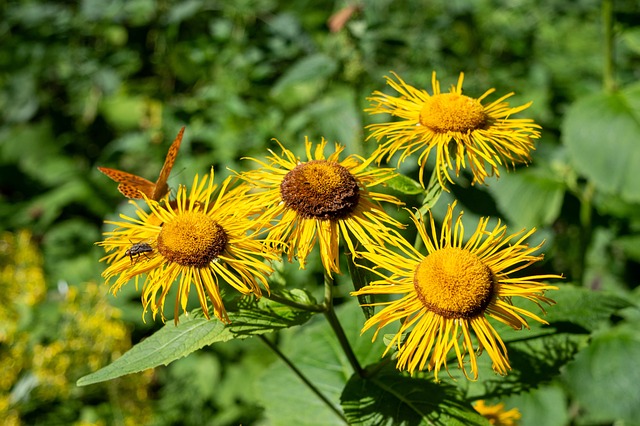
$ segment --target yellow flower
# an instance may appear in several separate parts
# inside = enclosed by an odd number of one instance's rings
[[[515,277],[511,275],[542,259],[542,255],[534,255],[541,245],[531,247],[524,241],[534,233],[535,229],[506,236],[506,226],[498,223],[493,230],[487,230],[488,218],[482,218],[469,240],[463,244],[464,232],[461,212],[453,225],[454,204],[449,207],[440,235],[437,235],[432,215],[430,222],[432,235],[428,234],[421,216],[411,216],[428,252],[425,257],[402,238],[395,243],[401,255],[385,247],[376,247],[360,254],[374,265],[372,271],[382,278],[367,285],[351,295],[403,295],[398,299],[377,304],[385,307],[364,323],[363,332],[377,324],[374,340],[382,327],[397,320],[403,320],[399,330],[391,340],[385,354],[394,346],[398,348],[397,368],[412,373],[416,370],[433,370],[437,381],[439,369],[447,367],[447,355],[454,349],[457,360],[466,377],[470,378],[465,365],[467,356],[474,381],[478,377],[477,357],[484,349],[492,359],[494,372],[505,375],[510,368],[506,346],[486,317],[490,317],[515,329],[528,328],[526,317],[542,323],[546,322],[528,310],[512,305],[512,299],[518,297],[530,300],[543,310],[539,302],[555,303],[544,296],[544,290],[558,289],[539,280],[562,277],[557,275],[542,275]],[[472,341],[472,333],[476,336],[477,344]]]
[[[496,89],[490,89],[477,99],[462,95],[463,72],[460,75],[457,86],[452,86],[449,93],[442,93],[434,71],[432,77],[433,96],[425,90],[417,89],[408,84],[393,72],[396,81],[386,76],[387,83],[401,95],[397,97],[376,91],[369,99],[372,107],[365,110],[371,114],[385,113],[400,117],[400,121],[382,123],[366,126],[373,131],[369,137],[374,137],[380,144],[377,157],[379,163],[386,155],[388,160],[397,152],[401,152],[398,162],[402,162],[414,152],[421,151],[418,160],[420,167],[420,181],[424,187],[423,177],[425,165],[433,148],[436,152],[435,172],[441,186],[446,189],[445,180],[454,183],[448,171],[454,170],[457,177],[462,168],[469,167],[473,176],[472,184],[484,182],[486,177],[499,174],[498,165],[515,167],[515,163],[529,163],[530,151],[535,149],[532,139],[540,138],[539,126],[530,119],[515,119],[511,116],[528,108],[532,102],[511,108],[505,100],[514,94],[508,94],[485,106],[481,102]]]
[[[135,201],[137,218],[121,215],[121,222],[106,222],[118,226],[115,230],[106,233],[107,238],[99,243],[109,254],[102,259],[111,265],[102,273],[107,282],[116,277],[112,290],[114,294],[128,281],[135,277],[136,286],[141,275],[146,273],[142,293],[142,301],[145,313],[150,307],[154,318],[159,311],[165,320],[163,312],[166,297],[173,284],[179,278],[173,319],[178,320],[180,306],[185,313],[192,284],[195,289],[204,313],[208,318],[208,298],[212,305],[215,316],[223,322],[230,322],[219,291],[219,280],[229,284],[243,295],[252,294],[261,297],[260,283],[268,290],[266,278],[273,270],[263,259],[274,259],[275,255],[262,252],[262,242],[252,237],[255,224],[248,216],[255,213],[245,197],[248,186],[244,184],[229,190],[231,179],[225,179],[219,190],[214,183],[213,168],[209,177],[199,180],[196,174],[190,194],[182,185],[178,190],[175,203],[169,203],[167,198],[159,202],[144,198],[152,213],[146,213]]]
[[[314,149],[312,144],[307,138],[305,142],[307,161],[303,162],[280,144],[282,151],[281,157],[270,151],[269,164],[250,158],[263,168],[243,173],[239,176],[255,187],[263,190],[254,194],[257,204],[263,207],[262,222],[272,222],[267,239],[287,253],[289,262],[296,256],[301,268],[305,267],[306,259],[315,244],[319,243],[322,262],[325,270],[329,275],[333,272],[339,273],[339,241],[343,238],[350,252],[355,255],[357,241],[364,245],[381,244],[388,239],[389,225],[399,228],[404,226],[388,215],[380,205],[379,201],[401,204],[399,200],[389,195],[368,191],[370,187],[384,182],[397,175],[392,169],[369,169],[373,158],[367,159],[352,155],[339,162],[339,156],[345,148],[336,143],[334,152],[327,157],[324,153],[327,142],[323,139]]]
[[[488,420],[491,425],[500,426],[517,426],[521,417],[521,414],[517,408],[505,411],[504,403],[500,403],[495,405],[485,405],[484,400],[479,400],[474,403],[474,409]]]

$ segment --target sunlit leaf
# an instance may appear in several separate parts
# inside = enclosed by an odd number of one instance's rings
[[[179,324],[168,323],[156,333],[139,343],[111,364],[78,380],[77,385],[82,386],[113,379],[128,374],[138,372],[161,365],[166,365],[205,346],[234,339],[241,339],[304,323],[312,316],[309,312],[291,308],[265,299],[256,300],[252,298],[247,298],[240,302],[237,311],[228,313],[232,324],[226,325],[215,319],[208,320],[200,315],[181,316]],[[304,292],[293,289],[294,297],[298,302],[309,301]]]
[[[640,133],[640,84],[635,84],[622,91],[609,94],[603,93],[589,96],[577,101],[569,110],[564,121],[562,137],[572,161],[578,171],[592,181],[597,188],[608,193],[617,194],[627,201],[640,201],[640,187],[637,183],[637,173],[640,168],[640,145],[637,138]]]
[[[640,385],[640,365],[637,361],[640,357],[640,333],[637,325],[626,324],[604,331],[595,335],[590,345],[577,355],[574,361],[567,366],[566,382],[570,390],[580,405],[580,409],[585,411],[590,424],[603,424],[621,420],[635,425],[640,417]]]

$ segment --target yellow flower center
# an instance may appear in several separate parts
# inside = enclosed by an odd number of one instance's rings
[[[484,311],[493,296],[494,276],[490,268],[483,263],[478,256],[465,249],[449,247],[433,252],[423,259],[416,269],[414,277],[414,284],[418,297],[425,307],[439,315],[449,319],[469,319]]]
[[[481,103],[477,100],[466,96],[452,93],[434,95],[427,99],[420,113],[419,118],[420,123],[437,133],[456,132],[467,132],[484,127],[488,118]]]
[[[280,186],[281,195],[286,207],[293,209],[301,216],[306,219],[313,218],[324,220],[341,219],[349,216],[357,206],[359,201],[359,187],[357,181],[347,168],[337,163],[324,160],[314,160],[298,165],[285,176]]]
[[[180,265],[201,268],[206,267],[224,251],[228,241],[228,237],[224,229],[217,223],[203,212],[192,211],[178,214],[175,219],[164,224],[158,238],[158,251],[169,261]]]

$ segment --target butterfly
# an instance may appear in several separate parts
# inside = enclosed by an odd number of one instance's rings
[[[182,127],[169,149],[157,181],[154,183],[142,177],[118,170],[104,167],[98,167],[99,170],[113,180],[119,183],[118,189],[125,197],[135,199],[142,199],[144,194],[147,198],[158,201],[170,191],[167,182],[168,178],[177,156],[182,140],[185,127]]]

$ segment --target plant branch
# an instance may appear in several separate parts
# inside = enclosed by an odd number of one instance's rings
[[[263,335],[258,335],[259,338],[274,352],[311,391],[322,400],[325,404],[329,408],[347,424],[349,423],[341,410],[337,407],[324,395],[318,389],[279,349],[278,347]]]

